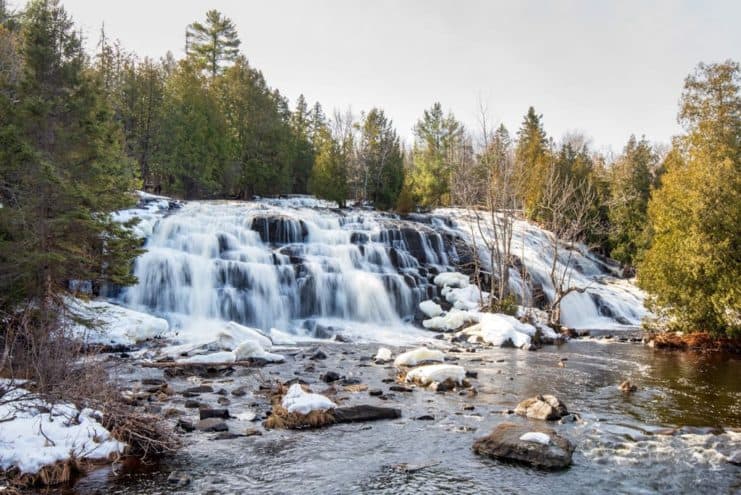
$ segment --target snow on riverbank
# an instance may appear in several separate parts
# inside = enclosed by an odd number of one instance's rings
[[[124,452],[125,444],[113,439],[110,434],[98,421],[99,413],[89,409],[79,410],[71,404],[50,404],[32,396],[26,390],[16,389],[1,396],[0,401],[0,435],[0,469],[7,470],[15,467],[23,474],[36,474],[45,466],[72,459],[105,460],[118,453]]]
[[[71,312],[72,328],[73,333],[88,343],[118,345],[116,344],[129,345],[140,343],[150,339],[167,337],[170,333],[170,327],[167,321],[161,318],[110,303],[103,300],[96,300],[86,301],[79,299],[70,298],[66,301]]]

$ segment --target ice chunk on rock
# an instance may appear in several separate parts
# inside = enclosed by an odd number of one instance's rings
[[[442,307],[438,304],[431,300],[425,300],[420,303],[419,306],[420,311],[425,314],[428,318],[432,318],[438,316],[440,316],[443,312]]]
[[[501,314],[482,313],[479,317],[479,323],[468,328],[463,331],[465,335],[469,336],[471,340],[479,340],[494,346],[503,347],[509,345],[519,348],[531,342],[531,337],[535,334],[536,328],[529,324],[521,322],[512,316]]]
[[[284,361],[284,357],[281,355],[272,353],[265,351],[259,343],[251,340],[246,340],[239,345],[233,352],[235,356],[235,361],[241,361],[249,359],[261,359],[270,362],[280,362]]]
[[[398,367],[403,366],[416,366],[420,363],[434,361],[440,362],[444,361],[444,354],[442,351],[429,349],[425,347],[421,347],[416,349],[408,351],[397,356],[394,362],[394,366]]]
[[[289,413],[308,414],[316,410],[326,411],[337,407],[335,403],[325,396],[318,394],[305,392],[299,383],[293,383],[283,398],[282,405]]]
[[[448,331],[456,330],[468,323],[475,321],[475,316],[467,311],[454,308],[442,316],[438,316],[423,321],[422,323],[423,327],[433,330]]]
[[[384,363],[392,360],[392,353],[390,349],[381,346],[378,350],[376,355],[374,359],[377,363]]]
[[[468,276],[458,272],[445,272],[437,275],[434,279],[434,283],[439,287],[446,287],[461,288],[466,287],[470,284]]]
[[[426,365],[415,368],[409,371],[406,376],[406,381],[411,382],[418,383],[425,386],[435,383],[441,383],[449,380],[460,386],[465,378],[465,369],[459,365],[438,364],[436,365]]]

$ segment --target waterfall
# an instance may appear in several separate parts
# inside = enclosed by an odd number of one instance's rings
[[[129,307],[162,316],[178,327],[205,321],[229,321],[266,330],[273,328],[318,332],[316,322],[324,320],[375,325],[379,328],[400,327],[414,319],[420,301],[440,296],[432,280],[439,272],[456,270],[470,253],[470,221],[461,209],[436,210],[432,215],[413,215],[403,218],[370,210],[338,210],[308,197],[297,200],[271,200],[251,202],[207,201],[191,202],[154,220],[150,219],[144,231],[146,252],[136,260],[134,270],[139,282],[123,291],[118,299]],[[577,328],[603,328],[619,324],[637,325],[644,312],[641,293],[632,284],[612,279],[601,264],[584,250],[572,253],[574,282],[589,287],[586,293],[571,294],[563,300],[562,323]],[[518,222],[512,251],[527,268],[529,280],[522,280],[519,269],[511,269],[512,291],[531,300],[539,293],[547,302],[555,293],[547,273],[552,259],[547,233],[525,222]],[[489,258],[482,253],[482,262]]]

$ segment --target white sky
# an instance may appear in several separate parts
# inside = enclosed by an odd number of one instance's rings
[[[514,134],[530,104],[543,114],[546,131],[557,139],[572,130],[585,131],[597,149],[620,151],[631,132],[665,143],[677,132],[676,115],[683,79],[699,61],[741,60],[741,1],[606,1],[598,0],[520,1],[328,0],[324,1],[276,0],[248,1],[207,0],[61,0],[64,6],[84,29],[93,47],[103,20],[109,36],[120,39],[125,47],[141,55],[159,57],[169,50],[179,57],[183,54],[185,25],[203,18],[207,9],[216,8],[236,22],[247,58],[292,102],[303,92],[310,103],[319,99],[328,114],[335,108],[351,106],[355,112],[379,105],[394,121],[402,137],[411,138],[413,125],[425,109],[438,100],[471,128],[477,126],[478,100],[486,102],[493,120],[504,123]]]

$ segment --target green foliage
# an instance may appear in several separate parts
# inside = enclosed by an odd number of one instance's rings
[[[348,152],[351,152],[351,147],[339,140],[334,138],[328,128],[324,128],[317,131],[314,140],[316,148],[316,156],[309,183],[309,191],[318,197],[337,202],[340,207],[344,207],[348,194],[348,181],[347,174]]]
[[[741,290],[737,282],[741,277],[741,232],[738,215],[741,210],[741,105],[739,64],[729,61],[721,64],[699,65],[697,71],[686,79],[679,117],[688,133],[676,139],[659,188],[651,197],[648,208],[652,239],[638,270],[639,285],[651,294],[650,304],[654,310],[669,317],[670,327],[686,331],[708,331],[716,335],[741,336]]]
[[[625,147],[622,155],[611,168],[609,220],[610,224],[610,253],[611,257],[628,265],[633,265],[647,244],[647,209],[653,182],[652,171],[656,168],[657,157],[651,146],[644,137],[639,141],[632,135]]]
[[[463,143],[464,129],[461,123],[457,121],[452,113],[444,115],[441,104],[437,102],[430,109],[425,111],[422,119],[417,122],[414,129],[416,139],[414,151],[414,194],[421,205],[428,207],[442,206],[451,204],[451,183],[454,166],[453,155]]]
[[[536,113],[533,107],[530,107],[517,134],[517,145],[515,149],[515,159],[517,174],[520,178],[520,196],[526,215],[533,220],[538,218],[537,206],[541,199],[542,192],[545,186],[544,181],[548,174],[548,170],[551,165],[550,154],[550,146],[543,128],[542,115]]]
[[[132,164],[122,152],[122,136],[108,103],[101,79],[90,68],[73,25],[63,8],[53,1],[39,0],[29,3],[22,17],[12,60],[21,60],[20,71],[15,78],[4,77],[0,94],[0,175],[2,179],[0,219],[0,305],[4,311],[22,301],[36,301],[42,310],[70,280],[90,280],[97,284],[113,283],[126,284],[134,282],[130,270],[131,261],[138,252],[138,243],[128,231],[112,221],[108,213],[131,203],[128,192],[135,187]]]
[[[389,209],[395,206],[404,181],[403,157],[398,136],[391,122],[380,109],[374,108],[365,116],[360,128],[361,135],[358,153],[364,175],[366,198],[372,201],[375,206],[380,209]]]

